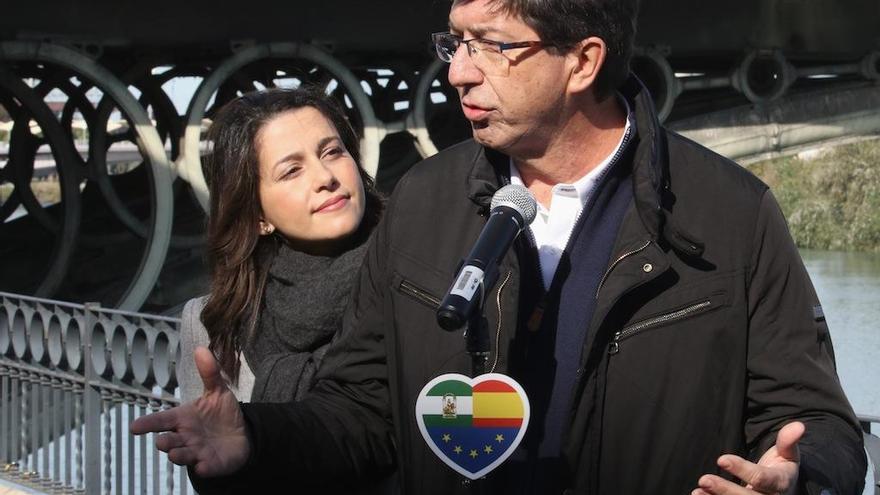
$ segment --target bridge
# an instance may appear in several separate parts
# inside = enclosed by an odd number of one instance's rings
[[[201,251],[207,190],[200,162],[207,145],[203,134],[217,108],[239,93],[264,87],[317,83],[342,100],[360,133],[364,165],[387,192],[412,163],[470,135],[458,108],[456,94],[445,81],[445,65],[433,59],[426,34],[446,26],[447,4],[434,2],[425,7],[401,0],[386,2],[379,8],[354,1],[320,2],[307,8],[256,2],[246,22],[233,2],[179,5],[166,0],[149,3],[100,0],[80,9],[40,0],[14,3],[0,19],[0,119],[7,113],[0,154],[0,235],[4,239],[0,261],[0,290],[79,302],[94,301],[108,307],[173,313],[188,298],[206,289]],[[811,1],[759,0],[711,5],[685,0],[643,4],[633,68],[654,95],[658,112],[674,129],[741,162],[830,142],[877,135],[880,70],[880,4],[877,0]],[[199,83],[182,116],[168,92],[176,80]],[[33,190],[50,190],[53,201],[37,197]]]

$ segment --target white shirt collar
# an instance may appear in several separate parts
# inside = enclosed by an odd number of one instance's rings
[[[626,145],[628,137],[635,128],[629,105],[623,97],[619,97],[626,107],[627,117],[624,131],[615,149],[597,166],[580,178],[570,184],[557,184],[552,187],[551,204],[552,212],[538,203],[538,215],[529,227],[538,252],[539,264],[544,290],[549,288],[561,258],[575,225],[599,182]],[[509,165],[511,184],[524,185],[521,177],[511,158]]]

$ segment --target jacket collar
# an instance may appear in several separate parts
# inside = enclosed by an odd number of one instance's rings
[[[667,158],[665,139],[661,131],[652,100],[647,90],[636,76],[632,75],[619,90],[633,108],[638,136],[635,145],[632,170],[633,186],[633,194],[637,213],[645,229],[652,239],[657,239],[661,233],[664,218],[661,204],[662,192],[666,182]]]
[[[467,178],[467,197],[478,206],[482,212],[488,211],[492,196],[501,186],[507,182],[505,178],[507,168],[509,164],[509,158],[501,152],[476,144],[471,171]]]
[[[620,88],[620,92],[635,106],[636,123],[641,137],[637,146],[633,163],[633,182],[636,210],[642,223],[652,239],[657,241],[663,238],[674,250],[687,257],[702,256],[704,244],[675,221],[674,217],[670,212],[672,194],[670,194],[669,154],[667,147],[666,133],[660,125],[650,94],[641,81],[632,73],[625,84]]]

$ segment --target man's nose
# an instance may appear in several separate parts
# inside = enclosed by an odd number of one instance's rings
[[[482,82],[483,74],[474,64],[471,56],[468,52],[469,49],[463,42],[453,55],[448,72],[448,82],[454,87],[460,87],[476,85]]]

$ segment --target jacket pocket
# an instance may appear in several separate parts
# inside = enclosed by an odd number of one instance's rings
[[[615,333],[608,347],[608,353],[614,355],[620,352],[622,342],[641,333],[707,313],[726,305],[727,300],[725,292],[719,292],[690,302],[670,311],[638,321],[625,327]]]
[[[397,283],[396,288],[399,292],[428,307],[435,311],[441,303],[441,299],[422,287],[406,279],[401,277]]]

